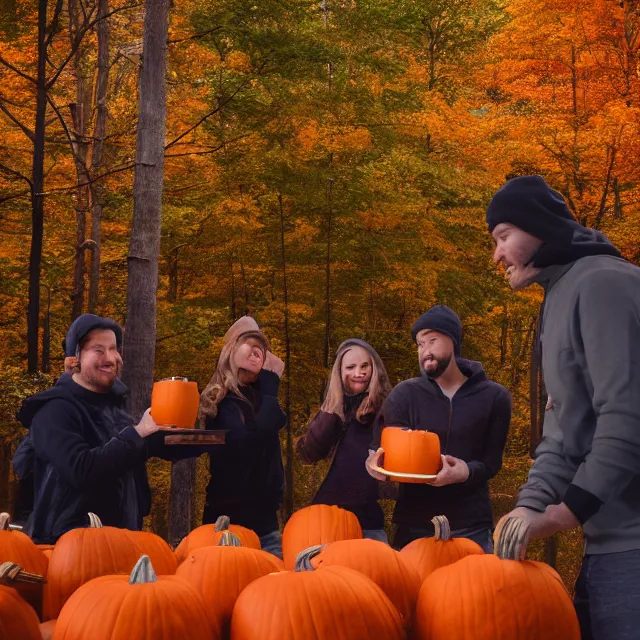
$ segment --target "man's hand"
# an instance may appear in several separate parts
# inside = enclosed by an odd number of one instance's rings
[[[549,537],[559,532],[572,529],[581,525],[574,515],[565,504],[556,505],[549,505],[543,514],[525,507],[518,507],[501,518],[494,532],[494,543],[497,550],[506,545],[514,549],[514,557],[524,558],[529,541]],[[505,527],[508,521],[514,517],[526,521],[526,535],[522,535],[518,540],[512,540],[508,541],[502,540],[508,533]]]
[[[469,468],[465,461],[449,455],[442,455],[442,468],[438,473],[435,479],[429,482],[432,486],[439,487],[455,483],[460,483],[466,481],[469,476]]]
[[[134,427],[138,434],[143,438],[144,438],[158,431],[160,427],[154,420],[150,413],[150,407],[144,413],[141,419],[139,424],[135,425]]]
[[[366,469],[370,476],[371,476],[377,480],[384,481],[388,479],[385,475],[375,470],[371,467],[381,467],[384,454],[384,449],[378,447],[377,451],[369,451],[369,455],[365,463]]]
[[[283,361],[271,352],[267,351],[265,359],[263,366],[263,369],[273,372],[281,378],[284,371],[285,365]]]

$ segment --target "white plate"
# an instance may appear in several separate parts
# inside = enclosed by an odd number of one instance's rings
[[[388,471],[382,468],[383,467],[372,466],[371,469],[384,475],[391,477],[391,476],[401,478],[431,480],[436,478],[436,475],[412,474],[413,473],[394,472]]]

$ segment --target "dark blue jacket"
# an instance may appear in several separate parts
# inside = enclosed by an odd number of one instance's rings
[[[145,464],[148,456],[147,445],[132,426],[132,418],[124,409],[125,386],[119,381],[109,393],[101,394],[90,391],[75,383],[70,375],[64,374],[54,387],[24,400],[17,417],[31,432],[16,452],[14,464],[19,477],[33,469],[34,507],[26,527],[27,532],[37,543],[53,543],[67,530],[88,525],[87,512],[96,513],[105,525],[134,529],[141,529],[143,516],[149,514],[151,497]]]
[[[284,478],[279,431],[286,425],[286,417],[279,405],[277,397],[280,380],[275,373],[262,370],[256,383],[239,388],[243,394],[242,398],[229,394],[219,403],[217,417],[207,419],[206,429],[227,429],[225,445],[210,448],[210,468],[211,478],[206,490],[206,502],[203,515],[203,523],[213,523],[219,515],[228,515],[233,523],[253,529],[260,536],[278,528],[277,511],[281,504],[284,487]]]
[[[432,431],[439,436],[442,454],[447,454],[465,460],[471,473],[465,482],[438,487],[421,484],[400,483],[400,491],[392,520],[398,524],[432,529],[430,519],[436,515],[445,515],[449,520],[452,529],[493,526],[492,510],[487,481],[497,474],[502,465],[502,457],[511,417],[511,396],[505,387],[488,379],[480,363],[457,358],[457,365],[468,378],[451,399],[444,395],[437,383],[425,375],[402,382],[393,389],[382,408],[372,448],[377,449],[380,441],[380,429],[384,424]]]

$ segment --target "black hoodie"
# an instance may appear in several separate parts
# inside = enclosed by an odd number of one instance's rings
[[[29,435],[34,455],[31,459],[34,477],[34,507],[26,528],[27,533],[38,543],[54,543],[63,533],[74,528],[88,526],[88,511],[97,514],[105,525],[140,530],[143,516],[149,513],[151,498],[145,463],[148,455],[145,443],[132,426],[132,418],[124,409],[125,386],[118,381],[109,393],[103,394],[92,392],[74,382],[71,375],[65,373],[54,387],[24,400],[17,417],[30,431]]]
[[[436,515],[446,515],[453,530],[471,527],[493,527],[493,519],[487,481],[500,471],[511,415],[511,398],[507,388],[488,379],[480,363],[457,358],[457,363],[462,373],[468,378],[451,399],[445,396],[436,382],[424,375],[398,384],[387,398],[382,408],[373,449],[378,449],[382,425],[391,425],[431,431],[440,436],[441,452],[462,459],[468,464],[470,474],[467,481],[436,488],[425,484],[400,484],[400,491],[392,519],[396,524],[432,529],[431,519]]]

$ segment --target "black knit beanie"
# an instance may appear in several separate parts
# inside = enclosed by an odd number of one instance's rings
[[[577,224],[562,195],[549,187],[541,176],[524,176],[511,179],[494,194],[486,213],[486,220],[491,233],[498,224],[510,223],[545,242],[556,241],[565,236],[570,239]]]
[[[82,314],[72,323],[63,342],[63,348],[65,352],[65,357],[70,357],[75,356],[78,347],[84,338],[90,332],[97,329],[103,329],[112,330],[115,334],[118,351],[122,349],[122,330],[118,324],[113,320],[92,314]]]
[[[433,330],[446,335],[451,338],[454,344],[454,352],[456,356],[460,356],[462,340],[462,325],[460,320],[456,313],[445,305],[437,305],[430,309],[416,320],[412,327],[411,332],[412,338],[415,343],[418,332],[427,329]]]

